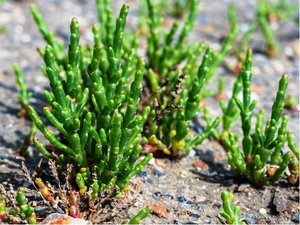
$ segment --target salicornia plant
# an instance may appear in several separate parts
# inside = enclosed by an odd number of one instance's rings
[[[153,108],[148,121],[147,131],[149,136],[148,140],[151,145],[169,155],[176,156],[181,152],[186,153],[198,145],[202,143],[204,139],[208,137],[211,132],[219,124],[219,118],[212,122],[206,131],[193,137],[189,136],[189,127],[192,120],[196,115],[200,109],[200,102],[201,98],[200,94],[205,81],[211,59],[211,50],[207,47],[197,74],[182,74],[177,78],[169,82],[170,86],[161,87],[151,78],[151,87],[154,93],[151,104]],[[149,77],[156,76],[152,71],[149,71]]]
[[[219,104],[223,115],[222,116],[222,128],[220,133],[219,133],[215,130],[213,130],[211,134],[212,134],[213,138],[223,144],[224,140],[228,137],[231,129],[237,121],[240,111],[236,105],[235,100],[238,96],[242,89],[242,76],[238,76],[233,86],[232,93],[231,97],[230,98],[226,104],[225,100],[221,98],[219,100]],[[211,119],[209,113],[208,108],[204,108],[204,118],[208,127],[209,126],[211,125]],[[218,95],[221,96],[224,94],[222,93],[220,89]]]
[[[243,224],[247,224],[246,223],[240,220],[239,216],[240,212],[240,208],[239,206],[235,206],[233,205],[233,201],[234,197],[232,193],[223,191],[221,194],[221,196],[223,209],[220,213],[220,215],[226,219],[226,223],[231,224],[239,225]]]
[[[20,67],[16,64],[15,63],[13,67],[16,78],[16,80],[20,90],[18,98],[19,102],[21,108],[18,114],[21,117],[25,117],[27,114],[27,107],[29,106],[29,102],[32,94],[27,90],[25,79]]]
[[[271,118],[268,121],[265,127],[263,126],[264,114],[262,110],[258,115],[256,125],[254,132],[251,130],[252,122],[252,115],[257,101],[251,99],[251,93],[250,88],[252,76],[252,51],[248,50],[242,69],[239,76],[241,76],[243,87],[243,97],[241,102],[236,96],[235,101],[240,111],[243,135],[242,142],[242,153],[240,150],[238,145],[236,136],[230,134],[228,138],[225,139],[225,146],[229,149],[228,158],[229,163],[232,169],[235,173],[244,177],[254,184],[258,186],[272,183],[278,180],[282,177],[291,158],[288,153],[284,154],[282,148],[287,139],[287,128],[288,117],[282,115],[286,90],[288,83],[288,76],[284,74],[280,80],[276,98],[272,108]],[[268,177],[267,174],[267,169],[272,166],[276,166],[276,172]]]
[[[288,145],[290,149],[293,153],[293,156],[291,156],[292,158],[288,166],[290,173],[290,174],[288,178],[288,182],[293,185],[298,184],[299,184],[300,165],[300,151],[298,148],[297,150],[296,144],[291,133],[289,132],[287,132],[287,137]]]
[[[158,5],[156,1],[147,0],[148,12],[148,26],[149,32],[147,36],[147,54],[149,63],[148,67],[155,73],[159,82],[163,82],[165,79],[169,79],[176,74],[173,70],[181,63],[191,60],[195,57],[197,58],[201,53],[203,49],[203,44],[196,44],[188,45],[185,40],[192,30],[196,20],[198,12],[198,8],[199,0],[192,0],[190,5],[189,12],[188,16],[181,31],[177,34],[179,38],[176,38],[176,34],[178,31],[179,24],[177,22],[173,23],[171,29],[164,33],[163,22],[163,18],[159,16]]]
[[[0,221],[4,222],[5,223],[17,223],[26,222],[29,224],[36,224],[37,222],[35,211],[35,208],[29,205],[28,204],[28,199],[26,198],[24,190],[20,188],[15,195],[13,200],[14,202],[12,207],[8,206],[8,204],[6,200],[6,196],[5,196],[0,193]]]
[[[133,217],[126,223],[124,224],[139,224],[141,220],[145,219],[150,213],[152,209],[149,207],[147,207],[141,210]]]
[[[258,4],[257,9],[257,21],[264,37],[266,41],[267,46],[266,47],[266,51],[267,55],[271,57],[277,55],[279,50],[279,45],[276,39],[276,37],[274,33],[272,31],[269,24],[268,19],[268,3],[264,0],[258,0],[257,3]]]
[[[122,190],[133,176],[143,169],[151,158],[151,154],[146,155],[141,161],[137,162],[142,148],[139,143],[144,124],[150,111],[148,107],[144,108],[139,114],[138,110],[139,98],[142,88],[142,83],[145,65],[143,60],[137,58],[136,50],[132,49],[129,53],[125,52],[123,46],[123,34],[129,7],[124,3],[115,24],[110,17],[106,24],[110,28],[105,30],[105,39],[102,39],[102,30],[95,26],[93,27],[94,41],[94,47],[80,47],[79,42],[79,27],[77,19],[72,19],[71,26],[70,44],[66,55],[58,46],[51,32],[45,32],[45,24],[40,22],[43,20],[35,15],[39,15],[35,7],[32,7],[38,25],[48,43],[44,51],[40,51],[43,55],[45,63],[44,71],[50,82],[51,91],[46,91],[45,96],[50,106],[44,107],[44,113],[48,120],[55,128],[60,136],[56,136],[54,132],[47,128],[33,107],[28,108],[29,116],[44,136],[55,149],[52,154],[35,138],[36,148],[47,158],[58,156],[58,164],[72,163],[76,173],[76,181],[81,195],[90,190],[95,198],[101,190],[117,187]]]

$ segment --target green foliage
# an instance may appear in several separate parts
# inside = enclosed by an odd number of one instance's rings
[[[16,80],[20,90],[18,98],[19,99],[19,103],[21,108],[19,114],[17,114],[21,117],[25,117],[27,113],[27,110],[26,110],[29,105],[29,102],[32,94],[27,90],[25,79],[20,67],[16,64],[15,63],[13,67],[16,78]]]
[[[130,219],[131,220],[127,223],[124,224],[139,224],[141,220],[145,219],[150,213],[151,212],[151,208],[149,207],[147,207],[143,209],[138,212],[137,215],[136,215]]]
[[[258,0],[257,16],[257,20],[263,35],[267,43],[266,51],[267,55],[271,57],[277,55],[279,50],[279,46],[277,42],[276,38],[270,27],[269,23],[268,22],[268,3],[264,0]]]
[[[149,68],[155,72],[157,76],[158,83],[163,81],[163,79],[170,78],[176,74],[171,71],[180,64],[186,61],[185,65],[188,66],[189,62],[191,60],[195,60],[201,53],[203,49],[203,44],[191,45],[187,45],[186,42],[187,37],[192,30],[196,20],[198,12],[198,8],[199,0],[192,0],[191,3],[188,16],[181,31],[179,33],[178,29],[179,25],[177,22],[173,23],[171,29],[164,33],[163,18],[159,14],[158,6],[156,1],[147,0],[148,14],[148,27],[149,33],[147,37],[147,54],[149,62]],[[178,38],[175,36],[178,31]],[[185,70],[183,71],[190,72]]]
[[[298,184],[299,184],[300,165],[300,151],[298,148],[297,150],[296,144],[291,133],[289,132],[287,132],[287,137],[288,145],[290,149],[293,153],[292,158],[288,166],[290,173],[289,177],[288,178],[288,182],[293,185]]]
[[[221,196],[223,204],[223,209],[220,213],[221,216],[226,219],[226,223],[231,224],[241,225],[242,224],[247,224],[244,222],[239,219],[240,210],[239,206],[235,206],[233,205],[233,201],[234,197],[232,193],[226,192],[225,191],[221,193]]]
[[[216,130],[213,130],[211,134],[212,134],[213,138],[221,143],[223,143],[228,136],[232,127],[234,126],[237,120],[240,113],[240,111],[236,105],[235,100],[238,96],[242,89],[242,78],[243,77],[239,76],[238,77],[233,85],[232,94],[230,98],[226,104],[224,99],[220,99],[219,102],[220,107],[223,115],[222,118],[222,130],[219,134]],[[211,125],[211,119],[210,117],[208,108],[204,108],[204,118],[208,127]],[[222,93],[223,88],[219,87],[219,96],[223,96],[223,91]]]
[[[189,137],[189,126],[192,120],[196,115],[200,108],[200,102],[201,98],[200,94],[205,81],[211,59],[211,49],[207,48],[202,60],[201,64],[196,75],[183,73],[171,83],[169,87],[160,87],[154,80],[155,75],[153,71],[149,70],[149,75],[151,78],[151,86],[155,95],[151,104],[153,107],[148,123],[148,127],[149,143],[161,150],[166,154],[177,156],[180,152],[187,153],[198,145],[202,143],[205,138],[207,138],[212,131],[219,124],[219,118],[212,122],[206,131],[193,137]]]
[[[143,61],[137,57],[136,49],[132,48],[129,52],[125,51],[123,45],[123,36],[129,7],[125,3],[121,9],[119,17],[114,23],[110,13],[106,13],[107,17],[101,19],[105,21],[105,28],[93,27],[94,41],[94,47],[79,46],[79,26],[76,19],[72,19],[70,27],[71,32],[68,52],[64,53],[53,37],[46,27],[34,6],[31,7],[34,18],[41,32],[48,44],[46,49],[42,51],[45,64],[44,72],[50,83],[51,91],[45,91],[45,97],[51,107],[46,106],[43,111],[48,120],[56,129],[59,133],[59,137],[46,127],[38,114],[32,107],[28,107],[29,116],[51,145],[55,146],[55,154],[59,155],[59,164],[73,163],[76,174],[76,182],[80,190],[80,194],[84,194],[91,189],[95,198],[98,192],[116,187],[123,190],[132,177],[142,170],[151,158],[151,153],[138,162],[138,158],[142,149],[139,143],[143,127],[150,110],[148,106],[138,113],[139,97],[141,93],[145,65]],[[47,158],[54,158],[53,154],[46,149],[39,141],[35,139],[36,148]],[[98,10],[102,10],[102,5],[99,1]]]
[[[257,101],[251,100],[251,93],[250,88],[252,76],[252,53],[249,49],[240,74],[243,85],[243,98],[241,102],[236,96],[235,101],[240,111],[240,114],[243,134],[242,145],[243,152],[240,152],[237,142],[237,138],[231,134],[225,140],[225,146],[229,149],[228,158],[229,163],[233,171],[249,180],[251,182],[258,186],[272,183],[278,180],[282,177],[291,158],[288,154],[283,154],[281,150],[287,139],[287,128],[288,117],[282,115],[286,90],[288,83],[288,79],[287,75],[283,75],[280,81],[275,101],[273,104],[271,117],[268,121],[265,127],[263,127],[264,114],[262,110],[259,114],[258,113],[256,127],[253,135],[251,130],[252,120],[252,115]],[[278,166],[276,172],[269,177],[267,177],[267,165],[274,166],[272,165]]]
[[[6,222],[13,223],[19,223],[24,220],[29,224],[35,224],[37,223],[36,219],[35,208],[31,206],[28,205],[28,201],[26,197],[23,189],[19,189],[14,197],[14,201],[13,208],[8,207],[5,197],[0,192],[0,221],[4,222],[5,224]]]
[[[178,39],[175,38],[178,31],[178,23],[173,23],[171,29],[163,33],[163,20],[159,15],[157,4],[153,1],[147,0],[148,12],[148,20],[149,34],[147,37],[147,50],[148,60],[147,83],[151,93],[150,100],[146,100],[152,109],[147,128],[148,142],[155,147],[167,154],[175,156],[181,152],[186,153],[204,140],[218,123],[218,119],[202,134],[195,137],[188,137],[190,122],[196,115],[200,108],[200,104],[201,98],[200,94],[206,79],[212,60],[212,50],[207,48],[203,56],[202,62],[197,73],[195,65],[198,58],[206,47],[204,43],[188,45],[186,43],[187,36],[192,30],[197,16],[199,0],[191,0],[189,13],[182,29],[178,34]]]
[[[291,110],[297,109],[296,108],[296,107],[298,103],[297,98],[294,96],[286,96],[285,99],[284,108]]]

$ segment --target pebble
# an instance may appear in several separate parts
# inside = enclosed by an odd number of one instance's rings
[[[148,178],[147,181],[147,183],[152,184],[154,183],[152,179],[150,178]]]
[[[202,170],[207,171],[209,168],[207,164],[200,160],[197,161],[193,163],[193,167],[198,170]]]
[[[292,222],[294,222],[298,224],[299,224],[300,220],[300,213],[297,214],[293,217]]]
[[[155,168],[154,171],[154,176],[159,177],[163,176],[164,174],[164,173],[163,169],[159,168]]]
[[[140,177],[146,177],[147,176],[147,172],[143,171],[139,173],[135,176]]]
[[[244,221],[248,224],[257,224],[257,222],[254,218],[250,217],[247,217],[242,220]]]
[[[165,159],[155,159],[155,164],[159,167],[163,169],[167,168],[167,163]]]
[[[54,213],[46,217],[41,224],[45,224],[49,225],[60,224],[79,225],[77,224],[86,225],[91,225],[93,224],[89,221],[81,219],[75,218],[70,217],[64,214]]]
[[[191,218],[192,217],[197,219],[201,217],[199,214],[195,213],[191,214]]]
[[[202,196],[196,196],[195,199],[195,203],[203,203],[208,199],[206,197]]]
[[[251,185],[247,183],[243,184],[242,184],[238,186],[238,192],[250,192]]]
[[[182,208],[185,209],[189,209],[190,207],[190,205],[186,203],[181,204]]]
[[[169,194],[165,194],[164,197],[171,199],[175,199],[174,198],[173,196]]]
[[[169,214],[166,207],[163,205],[156,204],[156,206],[155,204],[152,210],[152,213],[158,216],[159,217],[167,219],[169,218]]]
[[[261,208],[260,210],[259,208],[259,213],[263,215],[266,215],[267,213],[266,209],[265,208]]]
[[[184,196],[178,196],[177,199],[179,202],[185,202],[186,200]]]

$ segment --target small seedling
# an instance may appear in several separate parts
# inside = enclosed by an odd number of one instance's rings
[[[289,110],[296,110],[297,102],[297,101],[296,97],[292,96],[288,95],[290,96],[286,96],[285,98],[284,107],[285,108]]]
[[[13,67],[16,78],[16,80],[20,90],[18,98],[19,99],[19,103],[21,108],[18,114],[18,116],[22,117],[26,117],[27,113],[27,107],[29,106],[29,102],[32,94],[27,90],[25,79],[20,67],[16,64],[15,63]]]
[[[288,166],[290,173],[289,177],[288,178],[288,182],[293,185],[298,184],[299,184],[300,165],[300,151],[298,148],[297,150],[296,144],[290,132],[288,132],[287,135],[287,139],[289,148],[290,148],[293,153],[293,156],[291,156],[292,158]]]
[[[6,198],[0,192],[0,221],[4,222],[5,223],[18,223],[26,221],[29,224],[36,224],[37,222],[35,211],[35,208],[29,205],[28,206],[28,201],[22,188],[19,188],[15,196],[13,207],[9,207],[7,204]]]
[[[139,224],[141,220],[145,219],[151,212],[152,209],[149,207],[147,207],[143,209],[138,212],[137,215],[136,215],[130,219],[128,223],[124,223],[127,224]]]
[[[277,42],[275,35],[272,31],[268,22],[268,12],[267,7],[268,9],[268,2],[267,4],[265,0],[258,0],[257,15],[257,20],[260,27],[263,35],[267,43],[266,50],[267,55],[271,57],[276,56],[278,53],[279,49],[279,45]]]
[[[240,210],[239,206],[235,206],[233,205],[233,201],[234,197],[232,193],[227,192],[223,192],[221,193],[221,197],[223,204],[223,209],[220,213],[220,217],[221,216],[226,219],[226,223],[229,224],[233,224],[237,225],[246,224],[245,222],[241,221],[239,217],[240,211]]]
[[[223,144],[226,138],[228,138],[230,132],[232,127],[234,126],[237,120],[240,113],[240,111],[236,105],[235,100],[238,96],[242,89],[242,77],[240,76],[239,75],[234,84],[231,97],[228,101],[227,105],[224,99],[219,99],[219,104],[223,115],[222,118],[222,131],[219,133],[215,130],[212,131],[212,134],[213,138]],[[209,126],[211,125],[211,119],[209,113],[208,108],[204,108],[204,118],[208,127]],[[219,96],[223,96],[222,88],[219,88]]]

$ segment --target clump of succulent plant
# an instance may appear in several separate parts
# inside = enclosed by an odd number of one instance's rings
[[[25,222],[25,221],[29,224],[36,224],[37,220],[35,212],[35,208],[32,206],[28,205],[28,199],[26,198],[24,190],[21,187],[15,194],[13,207],[8,206],[6,198],[7,197],[2,194],[4,193],[0,193],[0,221],[4,222],[5,223],[18,223]]]
[[[78,22],[74,17],[70,26],[71,33],[70,38],[70,43],[67,54],[63,52],[61,45],[56,42],[52,33],[48,30],[35,6],[31,7],[33,15],[38,26],[48,44],[44,51],[40,51],[45,62],[44,72],[50,82],[51,91],[46,91],[45,96],[49,105],[43,108],[44,113],[48,120],[55,128],[59,134],[58,136],[47,128],[33,107],[28,107],[29,116],[44,136],[54,148],[55,152],[50,152],[36,138],[34,142],[37,148],[46,158],[57,158],[59,164],[73,163],[75,169],[77,182],[81,195],[91,189],[99,192],[104,189],[108,190],[115,187],[123,190],[132,177],[140,171],[152,157],[149,153],[144,159],[138,160],[142,148],[139,143],[144,124],[150,111],[148,107],[138,112],[139,97],[142,90],[142,83],[145,66],[143,60],[137,58],[136,49],[131,49],[129,53],[125,52],[123,46],[123,37],[129,5],[124,4],[115,25],[110,17],[105,21],[106,27],[104,34],[97,26],[93,26],[94,42],[94,47],[80,47],[79,42],[79,27]]]
[[[239,217],[240,211],[240,207],[238,206],[234,206],[233,201],[234,197],[232,193],[223,191],[221,194],[221,196],[223,209],[220,213],[220,217],[221,216],[226,219],[226,223],[229,224],[233,224],[237,225],[246,224],[245,222],[241,221],[241,219]]]
[[[211,51],[208,47],[202,59],[201,64],[196,75],[183,73],[176,78],[169,87],[160,87],[156,81],[155,74],[149,70],[149,74],[152,90],[154,93],[151,104],[153,109],[149,117],[147,126],[148,143],[152,145],[155,148],[161,150],[166,154],[176,156],[181,152],[183,153],[187,153],[198,145],[202,143],[204,139],[208,137],[211,132],[219,124],[219,118],[212,122],[205,132],[192,137],[189,133],[191,121],[192,121],[200,109],[201,91],[205,82],[211,59]]]
[[[252,51],[248,49],[246,58],[239,76],[241,76],[243,88],[242,87],[243,96],[242,101],[237,97],[234,98],[236,104],[240,111],[243,135],[242,138],[242,152],[241,152],[237,142],[239,136],[230,133],[224,142],[227,149],[229,150],[228,155],[228,161],[233,171],[237,174],[247,179],[255,185],[259,186],[275,182],[282,177],[291,159],[290,155],[281,151],[287,139],[287,128],[288,117],[282,115],[286,90],[288,83],[288,76],[284,74],[280,80],[276,98],[273,104],[272,109],[271,117],[267,122],[265,126],[263,126],[264,112],[260,110],[256,120],[256,126],[254,131],[251,130],[252,122],[252,115],[257,101],[251,99],[251,93],[250,88],[252,76]],[[273,173],[268,173],[269,168],[274,168]]]

